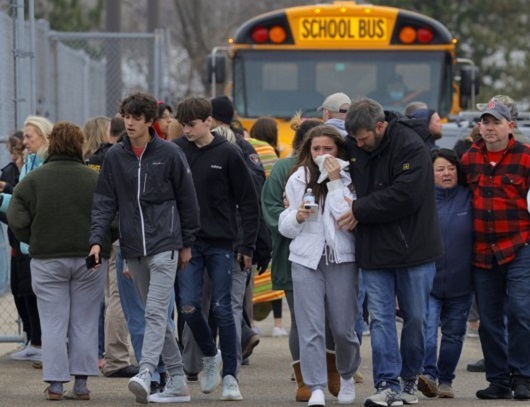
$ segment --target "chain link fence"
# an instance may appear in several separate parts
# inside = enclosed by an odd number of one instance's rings
[[[168,82],[170,67],[169,57],[171,46],[168,33],[162,29],[151,33],[69,33],[52,31],[47,21],[41,20],[37,21],[30,15],[28,20],[23,17],[29,14],[24,8],[25,0],[0,0],[0,170],[11,160],[4,144],[7,137],[22,126],[25,119],[30,113],[47,117],[53,122],[62,120],[73,122],[82,127],[89,118],[102,115],[112,116],[116,113],[119,102],[125,95],[134,91],[146,91],[161,99],[167,97],[165,86]],[[0,238],[0,341],[17,341],[22,339],[20,326],[9,287],[9,267],[10,257],[5,225],[1,225]]]

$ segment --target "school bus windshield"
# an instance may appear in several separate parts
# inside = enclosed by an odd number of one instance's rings
[[[236,110],[242,117],[253,118],[263,116],[290,119],[296,111],[301,110],[306,117],[321,117],[321,113],[317,109],[322,103],[326,96],[338,92],[344,92],[353,98],[366,96],[376,100],[382,104],[385,109],[403,111],[408,103],[415,100],[421,100],[443,115],[448,114],[451,108],[452,99],[450,83],[452,79],[452,62],[449,54],[443,51],[397,52],[386,50],[382,52],[372,51],[282,51],[252,51],[240,51],[233,58],[233,99]]]

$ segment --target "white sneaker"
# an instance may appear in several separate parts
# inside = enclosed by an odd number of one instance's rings
[[[221,400],[230,401],[235,401],[244,400],[240,392],[237,380],[231,375],[226,375],[223,379],[223,389],[222,393]]]
[[[272,337],[284,337],[289,335],[287,331],[282,327],[273,327],[272,333]]]
[[[42,353],[40,348],[37,348],[31,345],[31,342],[29,342],[24,349],[13,353],[10,356],[11,359],[17,360],[42,361]]]
[[[317,389],[313,391],[312,390],[311,396],[309,400],[307,405],[310,407],[310,406],[317,407],[325,407],[325,397],[322,389]]]
[[[355,393],[355,388],[354,379],[352,378],[348,380],[344,379],[345,378],[340,377],[340,390],[338,394],[338,404],[350,404],[354,402],[356,394]]]
[[[151,375],[149,369],[145,368],[135,376],[130,379],[128,383],[128,388],[136,397],[136,402],[143,404],[148,404],[148,398],[150,393]]]
[[[149,396],[148,401],[152,403],[172,403],[191,402],[191,397],[187,386],[186,381],[184,374],[179,376],[170,376],[166,385],[162,392],[153,394]]]
[[[221,351],[217,349],[217,355],[210,357],[203,357],[203,368],[202,373],[200,377],[200,386],[203,393],[207,394],[213,392],[221,382],[221,373],[223,365]]]

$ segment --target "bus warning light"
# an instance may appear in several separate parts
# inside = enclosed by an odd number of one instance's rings
[[[417,32],[418,41],[423,44],[427,44],[432,42],[434,35],[432,31],[428,28],[419,28]]]
[[[276,44],[279,44],[284,42],[287,36],[286,32],[284,28],[280,26],[275,26],[271,28],[269,34],[270,41]]]
[[[405,26],[400,30],[399,34],[399,38],[402,43],[407,44],[412,44],[416,39],[416,31],[413,27],[409,26]]]
[[[265,43],[268,39],[269,34],[267,28],[259,26],[253,29],[251,35],[252,40],[256,43],[261,44]]]

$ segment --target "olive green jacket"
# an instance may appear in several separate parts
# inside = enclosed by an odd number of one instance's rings
[[[263,217],[271,233],[272,241],[272,261],[271,270],[272,286],[273,290],[293,290],[291,272],[291,263],[288,259],[289,255],[289,246],[292,240],[286,238],[279,233],[278,228],[278,222],[280,214],[285,209],[283,195],[287,179],[287,175],[296,162],[296,157],[289,157],[280,160],[275,164],[263,187],[261,197]]]

